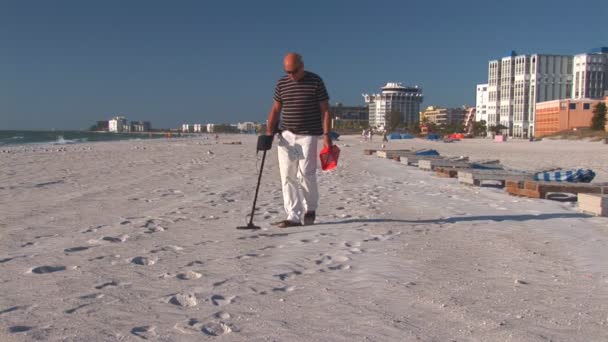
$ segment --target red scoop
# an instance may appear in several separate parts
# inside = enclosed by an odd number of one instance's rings
[[[331,149],[327,147],[323,147],[323,148],[320,152],[319,156],[321,163],[321,167],[323,171],[329,171],[334,169],[337,167],[340,151],[340,150],[336,145],[332,145]]]

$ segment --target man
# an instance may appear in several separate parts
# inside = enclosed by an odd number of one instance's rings
[[[275,224],[282,228],[302,225],[302,218],[305,225],[314,224],[318,202],[318,188],[316,176],[317,160],[317,144],[318,136],[323,136],[324,146],[331,147],[330,128],[329,97],[322,79],[317,75],[304,69],[304,64],[301,56],[296,53],[290,53],[285,56],[283,64],[286,75],[279,80],[275,88],[273,105],[267,120],[267,135],[272,136],[276,133],[276,129],[280,117],[278,152],[278,156],[284,203],[284,208],[287,215],[286,219]]]

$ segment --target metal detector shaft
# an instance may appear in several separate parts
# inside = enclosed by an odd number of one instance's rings
[[[261,181],[262,174],[266,155],[266,150],[264,150],[263,153],[262,160],[259,173],[258,178],[257,184],[255,192],[253,204],[251,213],[250,220],[247,226],[242,226],[236,228],[238,229],[260,229],[260,227],[254,225],[253,223],[253,219],[255,211],[258,194]]]

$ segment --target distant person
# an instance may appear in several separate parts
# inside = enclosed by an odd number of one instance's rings
[[[388,141],[387,135],[385,131],[383,134],[383,143],[387,143]]]
[[[368,139],[371,143],[373,135],[371,127],[368,131]]]
[[[287,216],[285,220],[275,223],[278,227],[283,228],[302,225],[302,218],[305,225],[314,224],[319,198],[316,174],[317,164],[317,138],[322,135],[324,146],[329,148],[332,144],[330,129],[329,97],[323,81],[319,76],[304,69],[304,63],[300,54],[290,53],[284,57],[283,64],[286,75],[279,79],[275,88],[273,105],[268,117],[266,134],[272,136],[279,132],[278,155],[279,165],[285,211]]]

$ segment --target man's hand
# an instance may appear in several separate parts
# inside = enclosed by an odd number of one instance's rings
[[[332,141],[330,136],[328,135],[323,135],[324,147],[331,148],[332,144]]]

